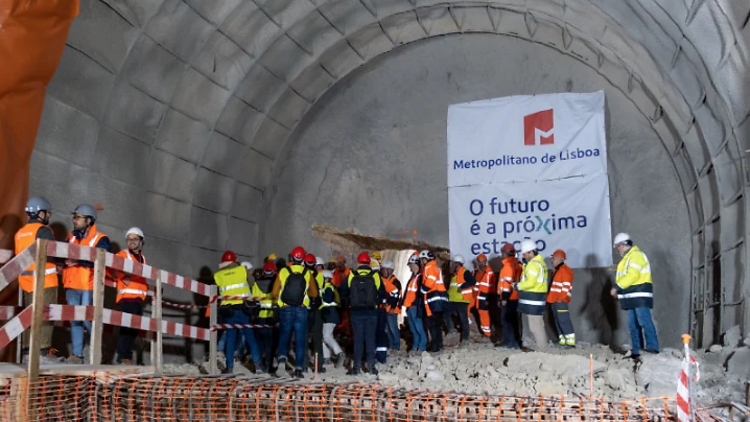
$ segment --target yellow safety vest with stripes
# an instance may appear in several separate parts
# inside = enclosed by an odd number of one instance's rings
[[[616,281],[617,296],[622,309],[632,309],[640,307],[653,307],[653,289],[650,263],[646,255],[636,246],[632,246],[630,250],[626,253],[618,264],[617,270]]]
[[[519,292],[518,309],[521,313],[533,315],[543,315],[546,307],[546,296],[548,291],[547,270],[546,264],[542,255],[538,255],[524,265],[521,280],[517,285]]]
[[[259,318],[269,318],[273,317],[273,305],[272,292],[273,280],[265,280],[270,282],[268,293],[263,293],[258,284],[257,279],[252,288],[252,297],[258,299],[260,304],[261,310],[260,308]]]
[[[219,291],[219,296],[241,296],[245,298],[249,298],[251,292],[247,280],[247,271],[245,267],[241,265],[238,265],[222,269],[213,275]],[[244,299],[236,299],[222,300],[222,305],[234,305],[243,303]]]

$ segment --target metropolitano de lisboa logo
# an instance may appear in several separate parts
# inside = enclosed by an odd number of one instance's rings
[[[528,146],[541,145],[549,145],[554,144],[554,120],[553,109],[548,109],[524,116],[524,145]]]
[[[539,156],[533,155],[517,155],[505,154],[498,158],[466,159],[453,160],[453,170],[472,169],[482,168],[489,169],[498,166],[506,166],[531,165],[539,163],[548,164],[570,160],[601,156],[599,148],[581,148],[577,147],[563,149],[558,152],[550,153],[545,153]],[[554,109],[546,109],[524,116],[524,133],[523,146],[544,146],[554,145],[555,140],[554,127]],[[511,142],[519,142],[515,140]]]

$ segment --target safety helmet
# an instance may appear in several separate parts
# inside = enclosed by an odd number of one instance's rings
[[[305,265],[306,264],[311,265],[315,265],[316,261],[316,257],[312,254],[306,254],[304,258]]]
[[[537,250],[537,246],[535,241],[530,240],[526,240],[522,242],[521,247],[521,253],[525,253]]]
[[[275,263],[271,261],[267,261],[263,266],[263,271],[267,274],[271,274],[277,270]]]
[[[370,266],[374,271],[378,271],[381,269],[380,265],[378,261],[373,259],[373,260],[370,261]]]
[[[85,216],[90,217],[95,220],[97,217],[97,213],[94,207],[90,205],[86,204],[82,204],[78,206],[77,206],[73,212],[73,214],[79,214]]]
[[[477,256],[477,261],[487,261],[487,256],[483,253],[482,253]]]
[[[381,268],[384,269],[388,269],[395,270],[395,266],[393,262],[391,261],[386,261],[381,264]]]
[[[294,248],[291,252],[291,256],[294,261],[299,262],[303,261],[304,257],[305,257],[306,253],[305,249],[300,246]]]
[[[419,259],[424,259],[431,260],[435,259],[435,257],[434,253],[428,250],[422,250],[419,254]]]
[[[503,251],[501,252],[511,253],[515,253],[515,248],[512,243],[508,242],[503,245],[501,249]]]
[[[337,262],[346,262],[346,257],[342,255],[340,255],[336,258]]]
[[[332,279],[333,277],[333,275],[331,271],[329,270],[323,270],[322,272],[324,279]]]
[[[380,252],[376,251],[370,254],[371,258],[377,260],[377,261],[381,261],[382,260],[382,256]]]
[[[268,255],[267,259],[270,260],[276,261],[274,260],[278,259],[277,255],[274,253],[270,253],[272,254]]]
[[[41,211],[48,211],[52,209],[50,202],[46,198],[42,197],[32,197],[27,201],[25,209],[25,213],[35,214]]]
[[[613,243],[613,247],[615,247],[619,244],[631,240],[631,238],[629,234],[625,233],[620,233],[615,236]]]
[[[131,227],[126,233],[126,237],[132,234],[134,234],[140,237],[142,241],[144,239],[144,235],[141,229],[137,227]]]
[[[360,264],[365,265],[369,265],[371,260],[370,255],[366,252],[361,252],[357,257],[357,263]]]
[[[317,256],[315,257],[316,261],[315,264],[316,266],[320,265],[321,266],[325,266],[326,263],[325,262],[322,258],[322,257]]]
[[[559,249],[556,249],[551,256],[554,257],[558,257],[564,259],[566,259],[566,254],[563,250]]]
[[[463,265],[464,263],[465,265],[465,260],[463,256],[459,254],[455,255],[454,255],[451,260],[454,262],[457,262]]]
[[[237,258],[236,254],[233,252],[228,250],[224,252],[221,258],[221,262],[223,263],[228,262],[236,262]]]
[[[253,263],[251,263],[247,261],[243,261],[241,264],[243,266],[249,271],[250,271],[254,268],[252,264]]]
[[[419,264],[419,256],[416,254],[409,256],[408,264]]]

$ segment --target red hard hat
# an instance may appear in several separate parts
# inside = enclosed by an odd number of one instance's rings
[[[316,257],[312,254],[307,254],[304,258],[305,263],[307,264],[314,265],[316,262]]]
[[[264,264],[263,269],[263,271],[267,273],[271,273],[276,271],[276,266],[272,261],[268,261]]]
[[[222,263],[227,262],[236,262],[237,258],[236,254],[234,252],[230,251],[225,251],[222,256],[221,261]]]
[[[370,255],[366,252],[361,252],[357,257],[357,263],[365,265],[369,265],[371,261],[371,259]]]
[[[511,253],[515,252],[515,249],[512,243],[506,243],[503,245],[501,250],[504,252]]]
[[[302,261],[305,257],[306,253],[305,249],[300,246],[294,248],[291,252],[291,257],[294,259],[298,261]]]

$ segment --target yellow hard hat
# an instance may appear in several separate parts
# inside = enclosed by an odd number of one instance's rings
[[[376,252],[372,252],[371,255],[372,258],[378,261],[380,261],[382,260],[382,256],[380,252],[374,251]]]
[[[267,259],[270,260],[276,260],[278,258],[276,254],[275,253],[271,253],[268,257]]]
[[[378,261],[376,260],[372,260],[370,263],[371,268],[376,271],[379,271],[380,269],[380,265]]]
[[[332,257],[334,256],[330,257],[329,261],[327,262],[332,263],[337,263],[337,261],[336,257]]]

